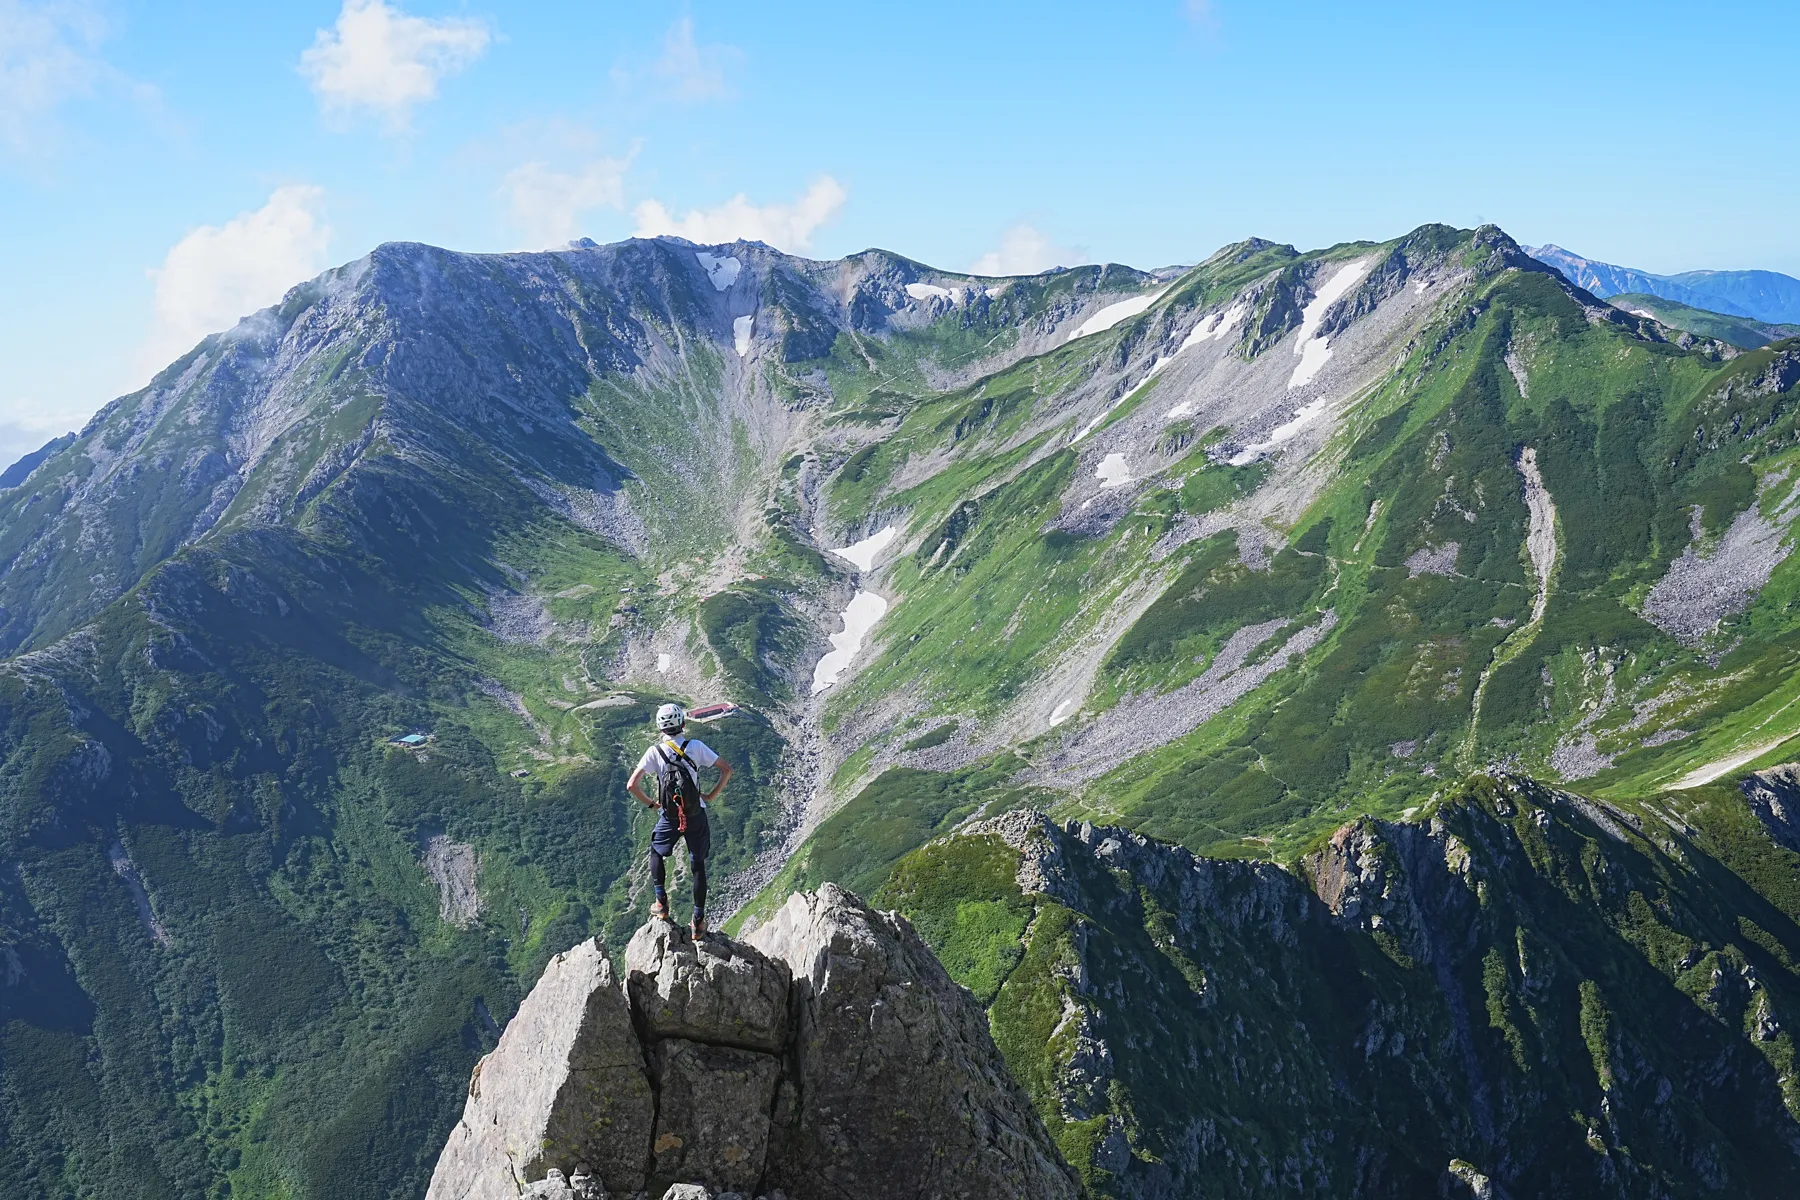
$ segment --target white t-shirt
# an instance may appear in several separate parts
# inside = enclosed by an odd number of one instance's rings
[[[699,739],[687,740],[684,753],[697,768],[712,768],[719,760],[719,755]],[[638,764],[637,770],[643,774],[653,778],[659,775],[662,757],[661,748],[671,744],[670,739],[664,739],[654,744],[646,750]],[[672,746],[681,747],[681,739],[673,739]],[[707,808],[706,802],[701,800],[701,808]],[[698,790],[699,784],[696,773],[695,783]],[[678,765],[687,768],[676,759]],[[672,749],[668,756],[674,757]]]

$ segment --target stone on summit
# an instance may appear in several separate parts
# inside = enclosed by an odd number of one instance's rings
[[[681,927],[655,919],[639,929],[626,948],[625,965],[632,1005],[652,1038],[672,1037],[775,1053],[784,1050],[788,1027],[789,968],[747,945],[716,935],[696,941]]]

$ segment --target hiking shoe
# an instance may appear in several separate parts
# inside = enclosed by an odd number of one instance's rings
[[[693,919],[691,925],[691,930],[693,938],[697,940],[704,938],[707,932],[707,923],[703,916],[696,915]]]
[[[658,920],[669,921],[671,916],[667,901],[658,900],[653,902],[650,912],[651,917]]]

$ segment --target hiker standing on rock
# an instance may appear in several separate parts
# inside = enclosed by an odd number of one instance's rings
[[[706,860],[711,844],[706,806],[719,795],[732,773],[732,767],[702,741],[682,737],[687,715],[680,705],[668,702],[658,709],[656,719],[660,739],[647,749],[627,782],[627,791],[644,805],[661,810],[651,838],[650,863],[655,895],[652,917],[671,920],[665,880],[665,861],[678,839],[686,840],[693,877],[693,935],[697,939],[706,935],[704,909],[707,890]],[[699,770],[716,766],[720,777],[711,792],[699,792]],[[646,775],[657,781],[657,798],[653,799],[639,787]]]

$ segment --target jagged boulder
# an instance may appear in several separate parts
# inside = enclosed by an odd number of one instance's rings
[[[682,1038],[716,1045],[735,1046],[773,1054],[783,1051],[788,1033],[789,967],[744,944],[718,935],[695,941],[683,928],[664,921],[652,921],[639,929],[626,949],[625,962],[630,998],[644,1029],[654,1038]]]
[[[833,884],[811,894],[797,894],[750,939],[753,945],[792,968],[793,1043],[788,1057],[793,1093],[781,1102],[762,1185],[799,1198],[855,1196],[862,1200],[1020,1196],[1043,1200],[1076,1197],[1079,1188],[991,1040],[984,1012],[972,996],[954,982],[904,917],[874,911]]]
[[[602,946],[591,939],[553,958],[492,1051],[476,1065],[461,1122],[454,1128],[435,1169],[426,1200],[514,1200],[554,1169],[563,1177],[594,1176],[607,1193],[629,1195],[644,1187],[655,1109],[644,1053],[632,1024],[630,1008]]]

